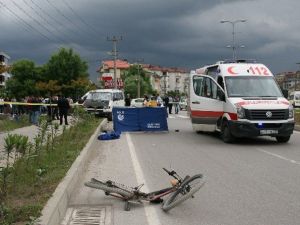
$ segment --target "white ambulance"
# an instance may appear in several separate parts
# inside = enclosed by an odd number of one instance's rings
[[[237,60],[233,61],[220,61],[213,65],[206,66],[191,72],[190,76],[189,89],[188,108],[193,128],[196,132],[201,131],[210,132],[219,131],[224,142],[229,143],[234,142],[235,138],[244,137],[269,136],[275,137],[278,142],[283,143],[288,142],[294,129],[294,114],[293,107],[283,95],[274,78],[272,73],[265,65],[257,63],[252,60]]]
[[[291,104],[292,104],[294,108],[299,108],[300,106],[300,91],[293,91],[295,92],[291,92],[289,96],[289,100]]]

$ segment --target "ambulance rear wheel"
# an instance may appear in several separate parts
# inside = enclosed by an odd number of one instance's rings
[[[225,122],[224,121],[222,128],[221,136],[223,141],[223,142],[228,143],[233,143],[235,141],[235,137],[231,134],[228,124]]]
[[[290,137],[291,136],[277,136],[276,139],[278,143],[285,143],[289,141]]]

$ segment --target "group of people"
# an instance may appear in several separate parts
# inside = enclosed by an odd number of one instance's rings
[[[29,96],[23,99],[7,98],[0,98],[0,113],[10,115],[18,120],[19,116],[24,114],[28,114],[29,118],[29,122],[35,125],[38,125],[39,119],[41,113],[47,113],[48,117],[48,122],[56,119],[60,121],[60,125],[64,124],[68,126],[68,113],[70,109],[73,102],[72,98],[66,98],[62,96],[54,96],[51,98],[46,98],[46,99],[39,97],[33,96]]]
[[[178,114],[179,110],[179,105],[180,97],[176,95],[174,98],[171,96],[166,96],[163,98],[162,98],[158,95],[154,95],[149,98],[148,95],[144,95],[143,104],[143,106],[148,107],[164,107],[168,108],[169,115],[170,114],[172,114],[173,104],[175,109],[175,114]],[[131,99],[130,94],[127,94],[125,98],[125,106],[130,106],[131,104]]]

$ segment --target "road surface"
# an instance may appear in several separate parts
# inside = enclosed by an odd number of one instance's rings
[[[184,110],[177,115],[171,114],[168,119],[169,132],[149,133],[122,133],[121,138],[117,140],[95,142],[92,147],[93,153],[82,183],[76,188],[69,207],[105,207],[106,222],[102,224],[127,225],[246,225],[298,225],[300,220],[300,132],[295,132],[290,141],[285,144],[278,144],[274,138],[267,138],[243,139],[234,144],[224,144],[217,134],[198,134],[194,132]],[[169,177],[162,169],[162,167],[175,169],[181,175],[203,173],[206,178],[206,184],[193,198],[174,208],[168,213],[163,212],[160,205],[145,204],[132,206],[131,211],[123,211],[124,203],[110,196],[105,196],[102,191],[85,187],[83,183],[93,177],[101,180],[110,179],[131,186],[136,186],[141,183],[145,184],[142,190],[151,191],[162,188],[169,185]]]

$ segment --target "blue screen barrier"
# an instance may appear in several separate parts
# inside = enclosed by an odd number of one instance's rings
[[[168,131],[167,116],[167,112],[165,107],[143,107],[139,108],[123,107],[113,107],[113,120],[114,130],[123,132],[124,131]]]

